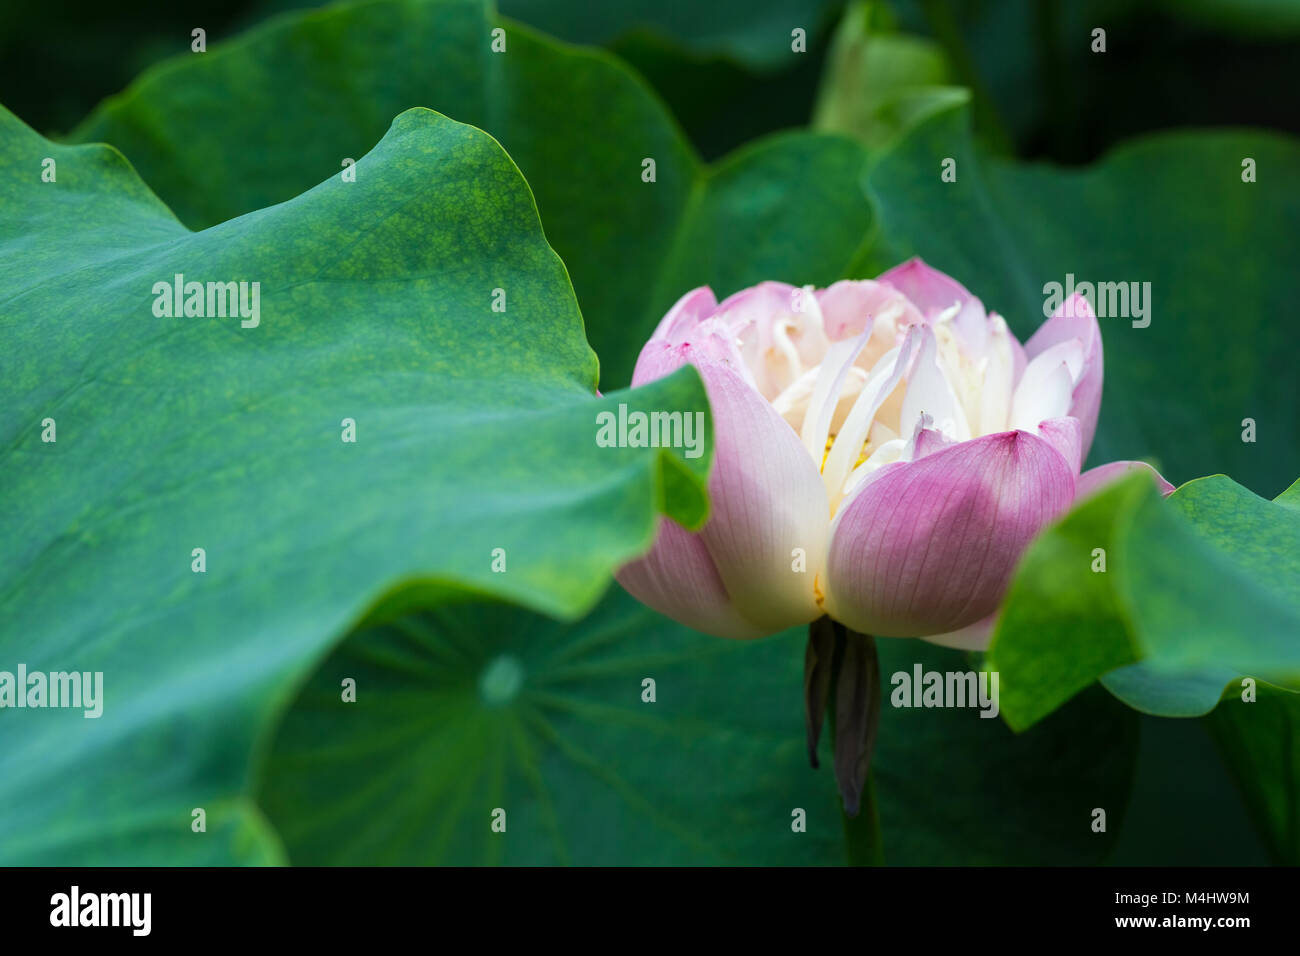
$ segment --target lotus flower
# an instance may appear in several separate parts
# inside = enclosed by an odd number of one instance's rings
[[[1140,462],[1116,462],[1079,474],[1097,424],[1103,377],[1102,340],[1093,310],[1078,294],[1065,301],[1024,346],[958,282],[914,258],[874,280],[839,282],[821,291],[768,281],[718,302],[708,287],[688,292],[669,311],[639,355],[632,384],[657,380],[689,362],[703,377],[713,411],[716,458],[709,485],[713,511],[698,534],[664,519],[650,554],[621,568],[617,580],[638,599],[687,626],[725,637],[756,637],[826,617],[864,635],[920,637],[950,646],[983,647],[1016,563],[1031,539],[1080,497],[1129,469],[1149,469],[1165,494],[1173,487]]]

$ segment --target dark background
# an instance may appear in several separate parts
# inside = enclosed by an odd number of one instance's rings
[[[976,91],[979,129],[989,143],[1020,156],[1073,164],[1090,162],[1118,141],[1143,132],[1183,126],[1246,125],[1300,133],[1296,93],[1300,43],[1300,4],[1294,0],[887,0],[902,30],[936,39],[957,71],[955,81]],[[808,122],[831,30],[845,6],[843,0],[753,0],[749,4],[695,0],[702,26],[694,36],[681,12],[648,24],[642,11],[655,5],[611,0],[597,25],[585,14],[595,0],[500,0],[500,12],[565,40],[601,43],[637,67],[666,99],[706,159],[716,157],[762,133]],[[276,13],[320,4],[280,0],[138,0],[126,5],[84,0],[52,0],[0,6],[0,102],[37,130],[50,135],[69,130],[103,98],[124,88],[141,70],[165,57],[189,51],[191,29],[202,25],[211,45]],[[727,52],[714,22],[732,6],[744,16],[769,15],[807,25],[809,55],[795,56],[777,46],[772,56],[739,58]],[[1107,55],[1092,56],[1087,43],[1093,26],[1107,29]]]

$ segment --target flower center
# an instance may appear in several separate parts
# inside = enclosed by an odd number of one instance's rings
[[[940,444],[965,440],[1008,428],[1013,361],[1009,334],[1001,317],[977,315],[982,340],[972,349],[955,327],[964,307],[958,302],[922,321],[899,294],[888,296],[874,314],[831,330],[816,297],[805,288],[798,311],[772,320],[766,347],[746,348],[746,337],[763,334],[758,326],[741,329],[741,351],[754,378],[779,414],[796,430],[823,477],[833,513],[846,496],[872,474],[892,462],[913,460],[922,431]]]

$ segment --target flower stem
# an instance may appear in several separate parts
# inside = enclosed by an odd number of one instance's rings
[[[879,719],[881,693],[878,657],[874,638],[851,630],[825,617],[811,624],[806,652],[804,690],[809,756],[813,768],[818,766],[816,751],[823,715],[829,714],[835,774],[840,793],[849,862],[854,865],[882,865],[883,853],[874,789],[869,770]]]
[[[860,812],[856,817],[850,817],[841,809],[849,864],[853,866],[881,866],[885,864],[884,851],[875,796],[874,780],[869,774],[863,790]]]

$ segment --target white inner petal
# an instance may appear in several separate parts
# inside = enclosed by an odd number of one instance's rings
[[[901,439],[894,439],[884,443],[878,448],[861,464],[854,468],[845,484],[843,496],[847,498],[855,492],[864,481],[884,466],[904,459],[908,443]]]
[[[980,401],[979,434],[991,434],[1006,430],[1010,411],[1014,368],[1014,361],[1009,330],[1001,316],[995,314],[990,317],[990,334],[983,372],[983,385]]]
[[[788,333],[798,327],[792,320],[783,320],[776,323],[773,328],[773,337],[774,345],[785,359],[789,370],[790,378],[797,378],[803,371],[803,364],[797,349]]]
[[[914,329],[909,332],[902,345],[885,353],[871,372],[849,415],[831,447],[822,470],[833,514],[842,497],[845,483],[851,469],[856,463],[875,417],[881,406],[897,385],[911,364],[919,339],[918,330]]]
[[[845,381],[854,362],[870,338],[871,322],[859,337],[832,344],[822,363],[803,423],[801,437],[810,454],[815,458],[824,452],[835,410],[838,405]]]
[[[972,438],[967,418],[951,382],[952,370],[941,368],[938,356],[938,338],[929,328],[923,330],[921,350],[913,366],[904,398],[899,433],[911,436],[924,413],[934,422],[934,427],[950,438],[961,441]]]
[[[1077,340],[1067,340],[1045,350],[1029,362],[1012,401],[1010,423],[1012,428],[1034,431],[1040,422],[1068,414],[1074,387],[1082,373],[1083,361],[1082,344]]]
[[[1017,428],[1035,433],[1041,421],[1069,414],[1073,392],[1083,372],[1084,347],[1078,339],[1051,346],[1027,364],[1019,384],[1015,384],[1016,346],[1004,320],[996,314],[985,316],[978,303],[956,304],[924,321],[899,298],[859,321],[838,316],[834,340],[827,337],[825,320],[812,288],[792,292],[790,303],[776,302],[769,313],[731,326],[747,368],[780,415],[798,432],[802,443],[821,471],[833,514],[843,500],[886,465],[940,450],[945,445]],[[864,330],[850,336],[848,328]]]

